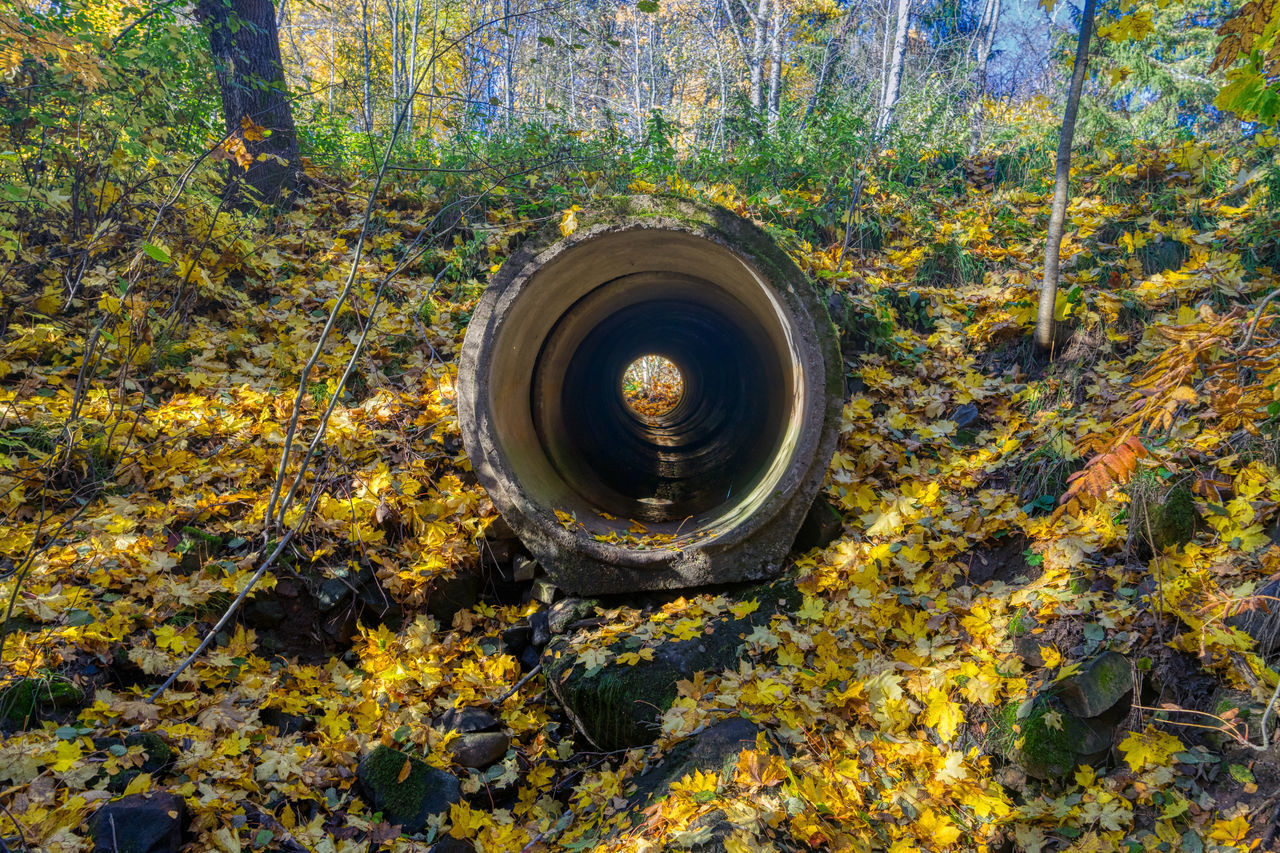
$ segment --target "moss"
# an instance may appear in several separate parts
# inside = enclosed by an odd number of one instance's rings
[[[421,760],[398,750],[380,744],[361,761],[357,773],[362,788],[374,810],[380,812],[387,822],[401,826],[406,834],[422,831],[431,815],[444,813],[451,805],[461,801],[461,790],[457,779],[448,773],[431,767]],[[410,770],[402,781],[398,781],[407,761]]]
[[[381,744],[367,758],[367,784],[377,790],[380,800],[379,805],[385,819],[392,823],[401,824],[415,815],[427,793],[427,772],[430,767],[420,760]],[[410,772],[403,782],[397,781],[406,761],[410,764]]]
[[[1184,485],[1176,485],[1166,494],[1163,504],[1152,513],[1152,532],[1155,546],[1162,549],[1171,545],[1185,544],[1193,537],[1198,519],[1191,490]]]
[[[16,680],[0,690],[0,722],[20,727],[39,721],[43,712],[74,707],[84,701],[84,692],[70,681],[58,675],[50,675],[43,678],[24,678]]]
[[[1017,746],[1019,761],[1029,774],[1041,778],[1050,778],[1065,775],[1073,769],[1076,763],[1076,748],[1078,741],[1074,729],[1068,722],[1074,719],[1059,711],[1062,723],[1059,728],[1050,727],[1046,718],[1053,709],[1047,701],[1035,701],[1027,716],[1017,721],[1016,727],[1020,740]]]
[[[117,738],[96,739],[93,744],[97,750],[109,750],[118,755],[123,755],[125,750],[140,749],[142,753],[142,762],[140,766],[126,768],[107,776],[107,789],[115,793],[122,793],[137,776],[145,773],[157,776],[166,772],[172,768],[174,760],[174,751],[162,737],[154,732],[143,732],[129,735],[122,741]]]
[[[1016,637],[1022,636],[1028,634],[1035,628],[1037,624],[1035,620],[1025,608],[1019,607],[1010,618],[1007,629],[1010,635]]]
[[[606,647],[609,663],[587,670],[567,635],[555,637],[542,658],[550,687],[595,745],[606,750],[649,745],[655,740],[662,714],[671,707],[678,693],[676,684],[699,671],[717,671],[737,665],[743,636],[759,625],[767,623],[774,613],[797,609],[804,601],[793,580],[784,579],[767,584],[754,586],[734,596],[743,600],[757,599],[760,608],[743,618],[721,617],[707,622],[712,631],[684,641],[668,639],[654,646],[654,659],[629,665],[613,663],[615,657],[634,648],[634,638],[621,637]]]

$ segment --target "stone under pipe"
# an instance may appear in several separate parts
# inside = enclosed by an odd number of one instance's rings
[[[559,587],[582,595],[682,587],[764,578],[777,574],[830,463],[839,426],[843,380],[840,353],[826,308],[808,279],[762,229],[720,206],[641,195],[577,214],[578,227],[566,237],[554,226],[529,240],[503,265],[479,300],[467,332],[460,360],[458,400],[463,439],[475,472],[494,504]],[[677,368],[684,388],[674,406],[661,415],[642,415],[625,400],[622,378],[629,365],[646,354],[665,357]]]

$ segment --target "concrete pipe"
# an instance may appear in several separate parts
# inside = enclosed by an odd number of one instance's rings
[[[836,338],[824,306],[805,276],[760,228],[718,206],[657,197],[637,197],[578,214],[579,227],[568,237],[551,228],[522,246],[503,266],[479,300],[461,352],[458,399],[463,438],[474,469],[498,509],[558,586],[581,595],[681,587],[768,577],[777,573],[824,476],[834,450],[841,410],[842,370]],[[661,413],[638,411],[624,397],[623,375],[642,356],[661,356],[678,370],[682,390],[673,406]]]

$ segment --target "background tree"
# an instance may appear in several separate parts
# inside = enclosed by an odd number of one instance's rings
[[[1055,310],[1060,261],[1060,251],[1069,196],[1071,153],[1079,105],[1088,63],[1088,51],[1094,23],[1095,0],[1086,0],[1081,18],[1073,69],[1063,116],[1055,165],[1055,185],[1047,232],[1043,278],[1040,291],[1034,340],[1041,350],[1051,350],[1054,340]]]
[[[243,179],[264,200],[275,200],[284,192],[298,189],[300,173],[297,136],[287,92],[279,43],[275,10],[271,0],[198,0],[196,14],[209,27],[209,44],[219,84],[227,133],[242,140],[251,159]]]

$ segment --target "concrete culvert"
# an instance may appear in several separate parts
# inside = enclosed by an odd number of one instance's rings
[[[824,476],[834,449],[841,407],[842,367],[831,322],[809,281],[760,228],[717,206],[655,197],[634,197],[577,215],[579,227],[566,238],[552,227],[520,248],[498,272],[477,305],[463,347],[457,393],[463,436],[475,472],[501,513],[560,587],[583,595],[759,579],[777,572]],[[644,409],[628,399],[624,380],[646,356],[679,383],[660,406]]]

